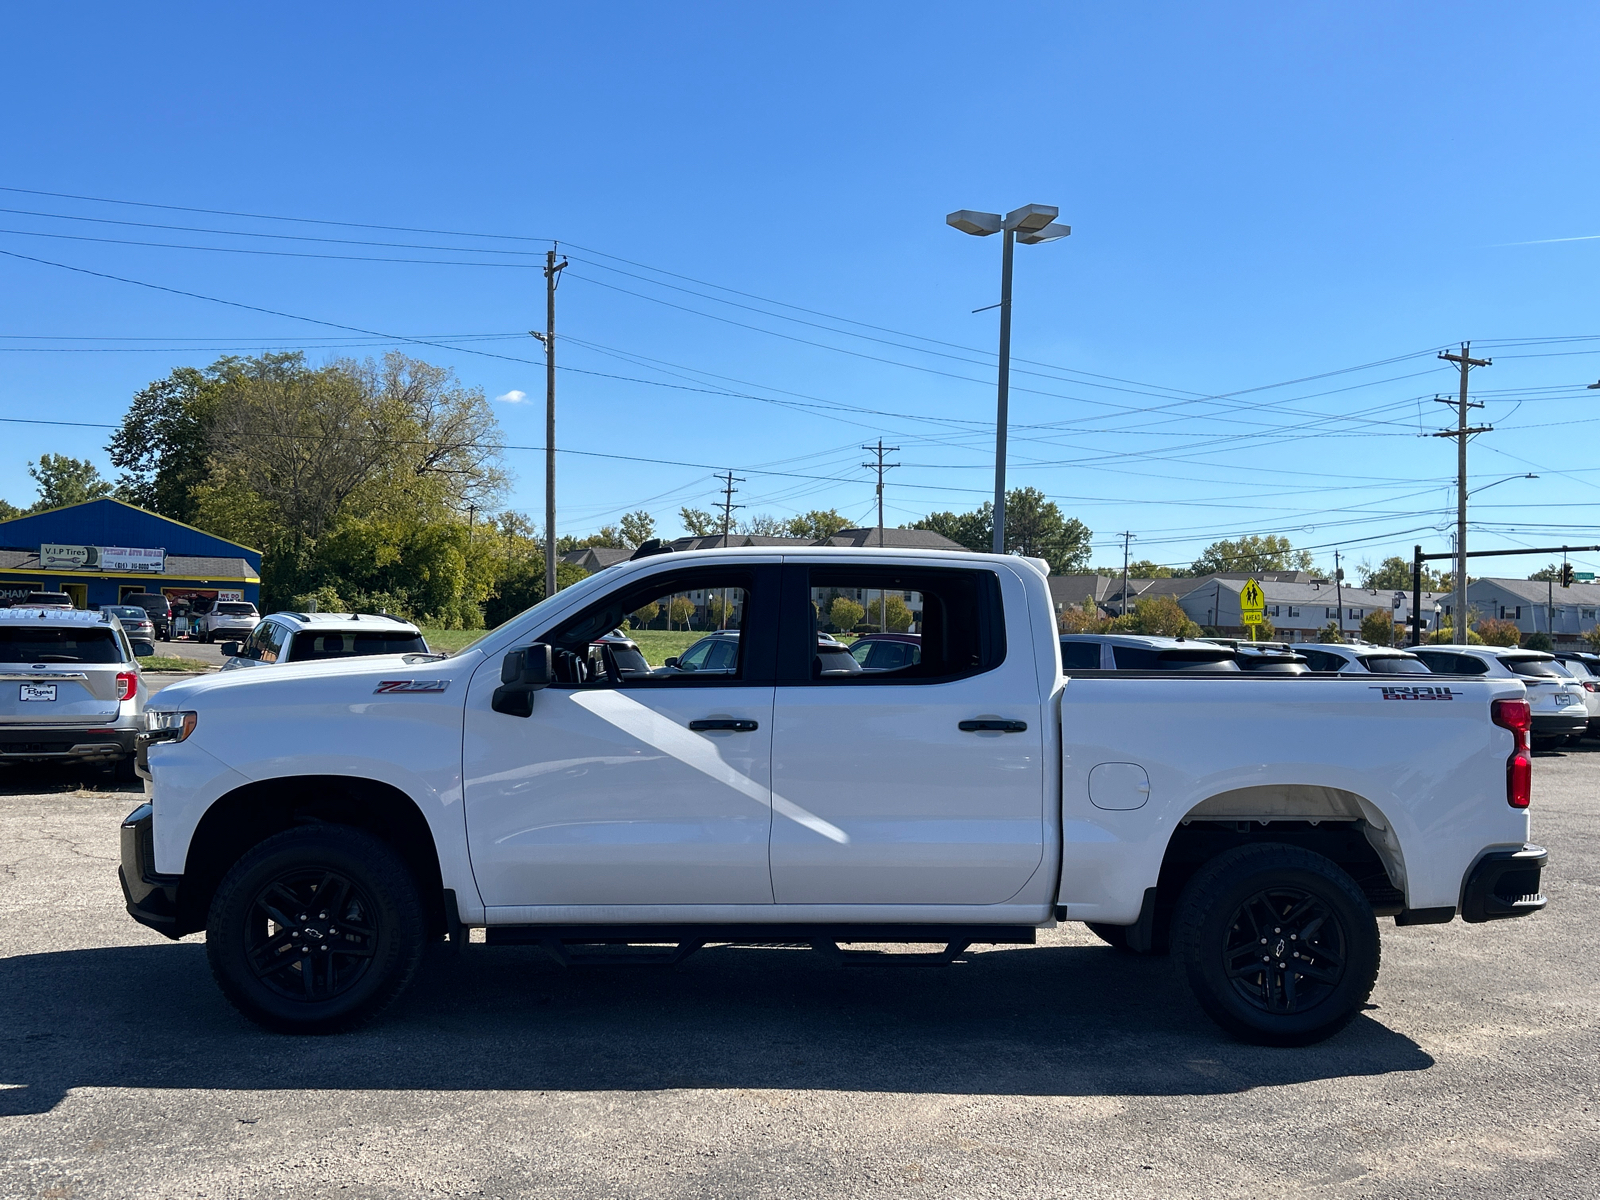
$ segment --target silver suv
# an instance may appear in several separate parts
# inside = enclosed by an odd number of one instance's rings
[[[148,693],[128,637],[115,617],[105,612],[14,607],[0,612],[0,761],[68,760],[102,765],[113,770],[120,781],[134,782],[134,755]]]

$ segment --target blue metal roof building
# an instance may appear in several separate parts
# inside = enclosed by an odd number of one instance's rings
[[[65,591],[78,607],[118,603],[128,592],[163,592],[174,601],[236,599],[259,603],[261,552],[114,499],[105,498],[0,522],[0,604],[8,604],[30,591]],[[163,553],[132,556],[100,553],[109,548]],[[55,547],[46,558],[45,547]]]

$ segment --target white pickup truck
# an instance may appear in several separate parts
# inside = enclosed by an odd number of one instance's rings
[[[149,799],[123,823],[121,876],[130,915],[174,938],[204,929],[213,972],[230,1001],[262,1025],[288,1031],[340,1030],[372,1015],[407,987],[433,941],[540,944],[565,964],[648,944],[667,962],[710,943],[801,943],[849,960],[839,943],[943,943],[948,961],[973,944],[1034,942],[1036,931],[1070,919],[1131,952],[1171,953],[1203,1009],[1236,1037],[1277,1044],[1307,1044],[1343,1027],[1370,994],[1379,964],[1378,916],[1409,924],[1518,917],[1540,909],[1544,850],[1528,844],[1529,711],[1521,682],[1503,678],[1064,673],[1044,564],[1015,557],[910,551],[821,549],[795,552],[734,550],[640,556],[572,585],[451,657],[395,654],[226,673],[173,685],[153,700],[141,756]],[[874,598],[903,595],[921,634],[920,660],[892,671],[837,670],[819,652],[818,620],[836,597]],[[694,628],[739,630],[737,659],[719,671],[621,672],[605,638],[629,620],[681,623],[691,607]]]

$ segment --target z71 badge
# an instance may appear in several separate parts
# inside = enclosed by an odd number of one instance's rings
[[[1381,692],[1383,700],[1448,701],[1452,701],[1456,695],[1449,687],[1440,686],[1393,685],[1373,687]]]
[[[441,679],[425,680],[397,680],[380,682],[375,689],[375,694],[396,693],[437,693],[445,691],[449,685],[449,680]]]

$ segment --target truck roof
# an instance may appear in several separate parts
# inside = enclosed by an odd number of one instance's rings
[[[13,607],[0,610],[0,624],[8,625],[39,624],[56,624],[86,625],[109,624],[112,616],[106,612],[71,609]]]

